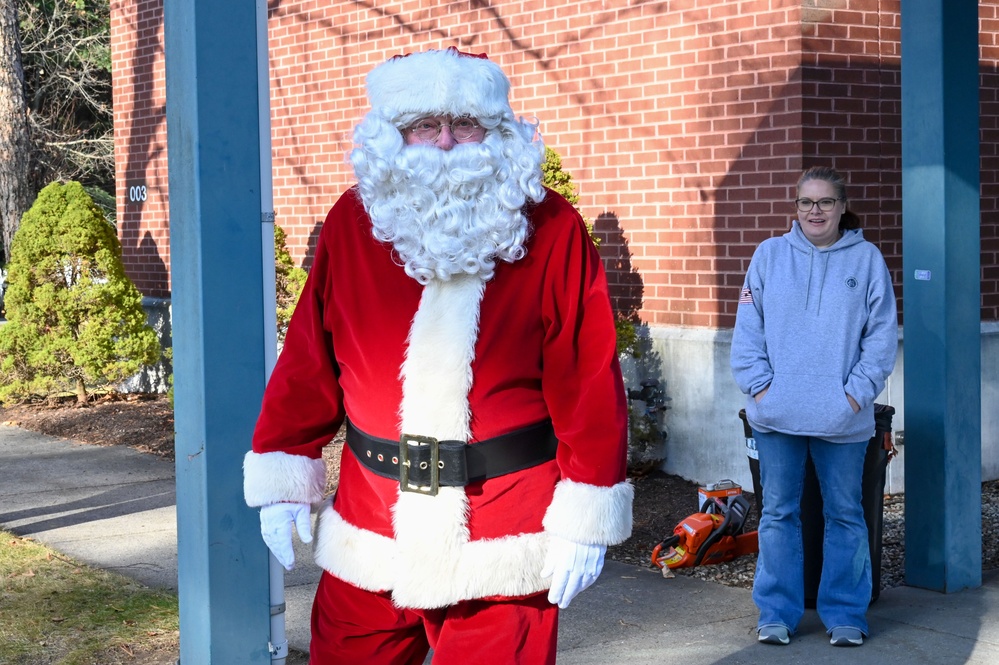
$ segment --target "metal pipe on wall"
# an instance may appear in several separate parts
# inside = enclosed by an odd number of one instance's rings
[[[269,62],[266,0],[256,0],[257,56],[260,167],[262,263],[265,380],[269,378],[276,361],[277,351],[276,322],[275,263],[275,217],[273,205],[271,140],[270,131]],[[273,554],[269,554],[270,628],[269,650],[272,657],[272,665],[284,665],[288,655],[288,642],[285,629],[286,607],[284,588],[284,570]]]

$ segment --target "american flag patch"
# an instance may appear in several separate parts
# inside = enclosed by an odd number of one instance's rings
[[[751,289],[745,288],[741,290],[738,302],[738,304],[753,304],[754,302]]]

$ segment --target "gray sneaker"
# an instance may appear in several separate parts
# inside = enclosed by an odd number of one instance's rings
[[[758,641],[761,643],[779,645],[787,645],[790,641],[790,637],[788,629],[782,625],[767,625],[760,628],[758,634]]]
[[[833,629],[831,633],[830,644],[834,646],[861,646],[863,643],[863,633],[858,629],[850,627],[839,627]]]

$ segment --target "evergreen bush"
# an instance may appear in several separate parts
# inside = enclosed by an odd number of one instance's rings
[[[288,325],[304,286],[308,273],[302,268],[295,266],[286,245],[286,234],[279,226],[275,225],[275,280],[277,311],[277,337],[279,345],[283,344]]]
[[[578,208],[578,196],[570,173],[562,168],[561,159],[555,149],[545,146],[545,157],[542,167],[542,184],[563,196],[582,215],[590,237],[596,247],[600,247],[600,239],[595,235],[593,223],[584,216]]]
[[[577,203],[579,198],[570,173],[562,168],[561,158],[555,150],[546,145],[545,150],[545,157],[542,167],[543,178],[542,182],[547,187],[559,193],[571,204],[578,209]],[[637,332],[635,323],[619,313],[616,319],[617,345],[618,353],[638,358]],[[595,235],[593,223],[583,216],[589,235],[595,246],[600,247],[600,239]]]
[[[663,460],[667,435],[664,414],[671,398],[666,397],[664,387],[660,388],[658,381],[645,381],[641,389],[627,389],[629,405],[628,470],[633,475],[641,475],[660,465]],[[578,210],[578,196],[570,173],[562,168],[561,158],[554,149],[545,146],[545,157],[542,167],[544,185],[560,194]],[[622,362],[628,359],[642,359],[643,353],[639,330],[640,321],[635,313],[623,313],[619,311],[615,315],[617,350]],[[589,235],[595,246],[599,247],[600,240],[595,234],[594,225],[583,215]],[[654,397],[654,402],[650,403],[646,398]]]
[[[51,183],[41,191],[31,208],[24,215],[12,242],[5,305],[8,323],[0,328],[0,403],[38,395],[48,397],[62,391],[72,391],[80,404],[87,400],[88,389],[112,386],[137,373],[142,366],[156,364],[160,355],[160,345],[143,309],[141,295],[125,273],[121,258],[121,246],[114,228],[78,182]]]

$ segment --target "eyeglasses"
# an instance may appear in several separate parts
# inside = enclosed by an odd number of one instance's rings
[[[837,198],[823,198],[816,201],[806,198],[801,198],[794,200],[798,210],[802,212],[810,212],[816,204],[821,212],[829,212],[835,207],[836,203],[843,199]]]
[[[443,123],[433,118],[421,118],[404,130],[422,142],[433,143],[440,137],[443,127],[447,126],[457,142],[465,142],[476,139],[481,139],[485,132],[475,119],[466,117],[452,119],[450,123]]]

